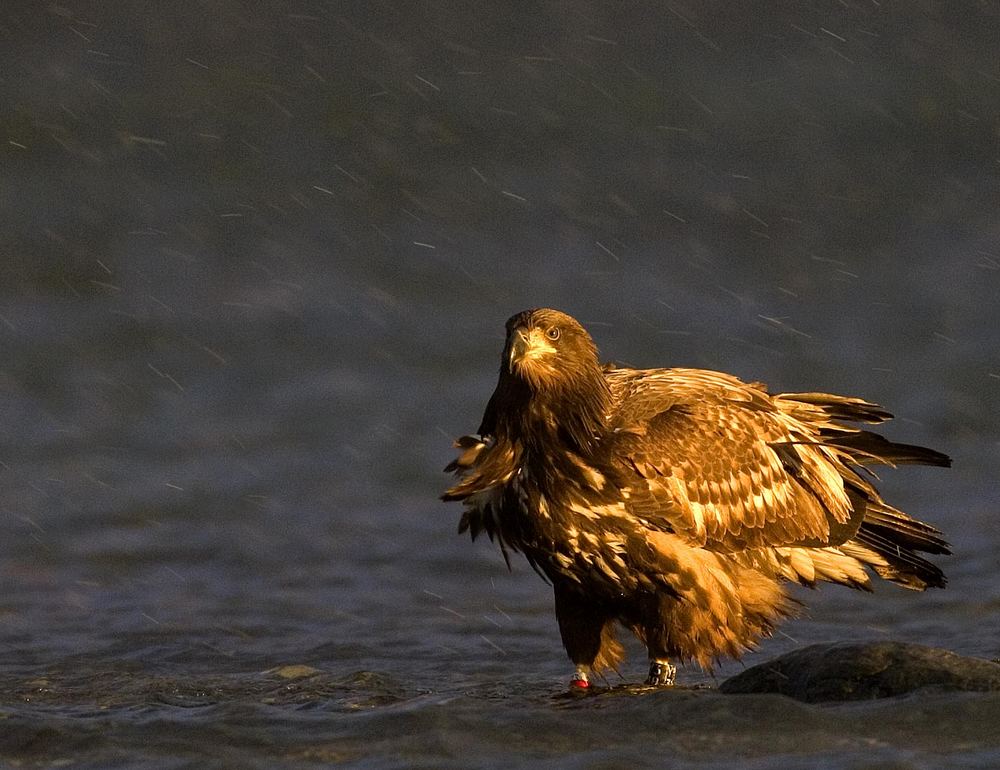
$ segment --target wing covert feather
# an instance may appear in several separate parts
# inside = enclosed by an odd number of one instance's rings
[[[606,373],[619,405],[609,419],[608,453],[632,480],[627,492],[632,514],[687,537],[693,544],[724,551],[801,544],[830,544],[831,530],[852,520],[852,511],[835,451],[821,445],[817,428],[782,412],[763,388],[720,373],[686,369],[650,370],[615,369]]]

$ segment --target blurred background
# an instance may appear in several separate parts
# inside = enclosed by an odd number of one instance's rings
[[[728,2],[254,2],[184,0],[155,6],[119,2],[7,3],[0,15],[0,522],[0,673],[11,709],[42,670],[63,704],[122,689],[123,678],[257,672],[280,664],[304,663],[339,676],[378,673],[346,688],[359,699],[451,687],[559,687],[567,672],[546,588],[522,562],[509,574],[495,548],[455,537],[459,508],[438,503],[452,437],[475,429],[495,381],[505,319],[523,308],[550,304],[574,314],[589,328],[606,358],[638,366],[701,366],[765,381],[775,390],[829,390],[881,402],[898,416],[890,435],[951,453],[955,468],[885,471],[884,491],[892,502],[945,530],[957,553],[941,562],[952,581],[948,590],[919,596],[887,587],[871,598],[832,588],[802,595],[814,609],[765,648],[765,657],[812,640],[902,638],[996,658],[1000,601],[997,457],[1000,440],[1000,11],[994,3]]]

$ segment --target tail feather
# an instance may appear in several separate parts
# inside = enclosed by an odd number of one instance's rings
[[[937,528],[913,518],[878,499],[868,501],[863,520],[856,534],[838,549],[872,569],[882,578],[914,590],[924,590],[930,587],[944,588],[947,581],[941,569],[918,554],[951,554],[950,547]]]
[[[914,464],[950,467],[952,459],[947,455],[922,446],[894,442],[870,431],[863,430],[849,433],[827,431],[823,432],[825,443],[836,446],[847,451],[855,461],[862,465],[880,464],[893,466],[901,464]]]
[[[863,524],[856,537],[845,546],[853,545],[862,548],[862,554],[855,557],[873,568],[880,577],[908,588],[921,591],[931,587],[944,588],[947,582],[942,570],[932,563],[918,556],[913,550],[900,546],[885,534],[868,529]],[[865,558],[864,552],[870,552],[871,557]]]
[[[945,576],[939,568],[918,554],[950,554],[950,548],[939,530],[913,518],[884,502],[874,487],[856,481],[858,494],[865,498],[863,518],[857,531],[849,540],[838,547],[841,552],[871,569],[882,578],[915,590],[946,586]],[[783,394],[782,398],[819,408],[831,422],[819,429],[822,442],[846,453],[857,470],[867,466],[913,464],[949,467],[952,460],[947,455],[921,446],[894,442],[876,433],[840,424],[844,422],[880,423],[891,418],[891,414],[878,405],[860,399],[820,393]]]
[[[930,525],[915,519],[883,502],[869,504],[861,528],[865,531],[883,535],[901,547],[916,551],[935,554],[950,554],[951,550],[941,531]]]

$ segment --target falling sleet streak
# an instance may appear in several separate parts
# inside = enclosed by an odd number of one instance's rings
[[[185,392],[185,388],[170,374],[162,371],[150,362],[147,362],[147,367],[160,377],[169,381],[181,392]]]
[[[767,322],[770,324],[788,332],[808,339],[812,339],[812,336],[802,331],[791,326],[781,319],[760,314],[758,314],[758,318]]]

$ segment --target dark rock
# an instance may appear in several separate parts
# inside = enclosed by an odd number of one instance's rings
[[[778,693],[806,702],[866,700],[896,696],[926,687],[956,691],[1000,691],[1000,663],[959,655],[946,650],[901,642],[817,644],[792,652],[751,668],[723,682],[719,689],[727,694]]]

